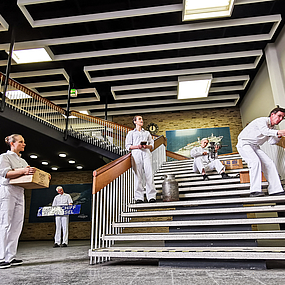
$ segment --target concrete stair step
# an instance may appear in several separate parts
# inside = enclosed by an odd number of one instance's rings
[[[159,170],[155,173],[154,178],[159,177],[161,180],[161,176],[163,175],[170,174],[174,174],[176,178],[179,175],[187,174],[189,177],[194,176],[201,177],[201,174],[194,172],[193,173],[193,169],[184,168],[182,169],[167,169],[163,171]],[[231,173],[233,172],[238,173],[242,171],[248,171],[248,168],[246,167],[239,169],[226,170],[226,173]],[[216,170],[211,172],[206,173],[210,175],[213,174],[217,174]]]
[[[195,215],[206,215],[217,214],[240,213],[248,213],[281,212],[285,212],[285,205],[273,205],[271,206],[257,206],[235,207],[228,208],[198,209],[176,210],[152,211],[146,211],[128,212],[122,213],[121,216],[129,218],[132,217],[155,217],[160,216]]]
[[[190,186],[201,185],[206,185],[221,184],[240,183],[240,178],[232,177],[228,179],[222,179],[220,175],[216,175],[208,178],[210,179],[205,181],[202,180],[202,176],[200,176],[200,180],[197,179],[196,181],[190,180],[186,178],[180,179],[179,178],[175,180],[177,181],[179,186],[185,186],[192,185]],[[156,187],[161,187],[163,180],[163,179],[159,180],[156,180],[155,183]]]
[[[185,170],[175,174],[175,178],[177,179],[182,178],[196,179],[200,179],[201,181],[201,174],[191,171],[189,173],[189,170]],[[226,170],[226,173],[230,174],[234,175],[233,176],[238,174],[242,171],[248,171],[248,168],[244,168],[242,169],[236,169]],[[154,180],[162,180],[161,176],[168,174],[173,174],[170,170],[168,173],[162,174],[157,172],[154,176]],[[219,177],[220,179],[220,175],[218,175],[216,171],[211,171],[213,172],[208,172],[207,174],[210,178],[215,177]]]
[[[169,221],[147,222],[121,222],[123,223],[116,222],[111,225],[115,228],[130,228],[137,227],[135,228],[142,227],[183,227],[206,226],[216,226],[239,225],[245,225],[268,224],[276,224],[285,223],[285,218],[259,218],[237,219],[227,219],[205,220],[197,220],[175,221]]]
[[[190,241],[197,240],[226,240],[255,239],[259,240],[264,239],[285,239],[285,231],[231,231],[227,232],[194,232],[172,233],[146,233],[128,234],[106,235],[102,237],[104,240],[121,241],[136,241],[141,240],[150,241],[159,240],[163,241],[168,240],[192,240]]]
[[[121,258],[125,257],[132,258],[156,258],[154,259],[163,258],[177,258],[182,259],[186,258],[195,259],[242,259],[251,260],[255,259],[272,260],[285,260],[285,247],[206,247],[137,247],[112,247],[110,248],[102,248],[94,250],[89,250],[89,256],[98,257],[117,257]]]
[[[132,209],[153,208],[163,208],[167,207],[168,208],[182,206],[190,206],[188,207],[195,206],[211,205],[226,204],[233,204],[237,203],[244,204],[250,204],[273,203],[277,202],[281,203],[285,202],[285,195],[281,195],[283,196],[275,196],[253,197],[245,197],[221,199],[198,200],[186,201],[161,202],[151,203],[129,204],[128,207]]]
[[[191,193],[179,194],[179,199],[194,198],[192,199],[199,198],[207,198],[222,197],[226,197],[240,195],[244,195],[249,196],[250,192],[250,190],[249,189],[231,190],[228,189],[227,191],[219,191],[207,192]],[[214,188],[213,190],[215,190]]]

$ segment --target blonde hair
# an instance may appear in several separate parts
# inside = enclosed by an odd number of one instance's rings
[[[13,143],[17,141],[16,137],[17,139],[17,137],[22,135],[18,134],[13,134],[11,135],[6,137],[5,139],[5,143],[10,147],[11,147],[11,142],[13,142]]]

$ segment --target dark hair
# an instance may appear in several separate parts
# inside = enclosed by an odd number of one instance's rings
[[[6,143],[10,149],[11,145],[11,142],[13,142],[13,143],[17,141],[16,137],[20,136],[22,135],[17,134],[13,134],[9,136],[8,135],[5,139],[5,143]]]
[[[281,112],[285,114],[285,109],[278,106],[279,107],[274,108],[270,113],[269,116],[270,118],[271,114],[275,114],[280,111]]]
[[[136,118],[142,115],[137,115],[133,117],[132,121],[134,125],[135,126],[136,126],[135,121],[138,119]]]

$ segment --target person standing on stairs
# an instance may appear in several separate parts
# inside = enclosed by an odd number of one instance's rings
[[[199,147],[195,147],[192,149],[190,154],[194,159],[193,171],[201,173],[203,177],[203,180],[209,180],[209,178],[206,173],[206,170],[211,171],[215,169],[221,175],[223,179],[227,178],[231,178],[225,172],[225,168],[224,166],[217,157],[217,151],[219,147],[216,144],[215,149],[215,156],[213,159],[210,154],[206,148],[209,142],[210,141],[206,138],[201,139],[201,144]]]
[[[250,182],[250,196],[254,197],[265,196],[261,189],[262,171],[269,184],[268,189],[269,195],[285,195],[275,164],[259,147],[267,141],[271,144],[275,144],[278,143],[282,136],[285,136],[285,130],[276,130],[275,126],[279,124],[283,119],[285,115],[285,109],[277,107],[271,111],[269,117],[261,117],[254,120],[245,127],[238,136],[238,140],[237,149],[242,158],[245,160],[249,168]]]
[[[152,168],[152,155],[150,150],[154,148],[154,142],[152,138],[150,133],[142,128],[143,124],[143,118],[138,115],[133,118],[133,123],[135,126],[134,130],[128,132],[125,143],[127,151],[131,151],[132,155],[131,159],[133,172],[134,172],[134,182],[135,186],[134,197],[136,203],[144,203],[144,192],[143,181],[145,177],[146,191],[146,196],[147,200],[151,203],[156,202],[156,191],[154,183],[153,173]]]

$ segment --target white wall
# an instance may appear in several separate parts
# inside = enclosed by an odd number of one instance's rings
[[[270,111],[276,106],[271,88],[267,65],[265,61],[257,74],[248,91],[241,103],[240,106],[241,117],[243,126],[244,126],[255,118],[263,116],[268,116]],[[285,80],[284,76],[285,72],[285,25],[275,43],[276,49],[277,55],[278,53],[279,62],[283,75],[283,79]],[[285,126],[283,126],[285,122],[280,123],[280,128],[284,128]],[[285,107],[284,105],[280,107]]]
[[[255,118],[264,116],[268,116],[270,111],[275,107],[274,103],[273,96],[270,84],[268,70],[265,62],[260,69],[250,87],[245,97],[241,103],[240,108],[242,123],[243,126],[255,119]]]

